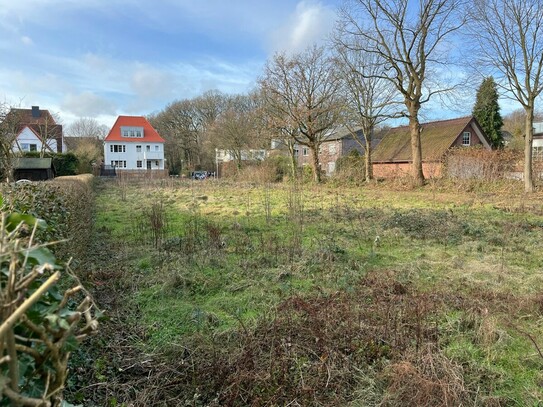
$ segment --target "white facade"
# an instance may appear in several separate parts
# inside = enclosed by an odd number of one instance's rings
[[[246,160],[257,161],[261,161],[265,159],[268,155],[268,150],[259,150],[251,149],[249,150],[243,150],[240,152],[242,161],[248,161]],[[216,149],[216,161],[221,162],[227,162],[234,161],[236,158],[231,150]]]
[[[19,152],[28,152],[35,151],[39,152],[42,151],[43,144],[42,140],[33,130],[28,127],[24,127],[17,137],[12,147],[12,151],[16,153]],[[46,148],[47,151],[57,152],[57,139],[49,139],[46,143],[47,147]]]
[[[104,147],[104,164],[114,166],[119,169],[134,170],[164,170],[164,143],[158,142],[145,142],[142,140],[126,142],[117,141],[105,142]]]

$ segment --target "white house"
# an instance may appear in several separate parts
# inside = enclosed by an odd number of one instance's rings
[[[140,116],[119,116],[104,141],[104,164],[114,166],[119,170],[164,170],[165,166],[164,153],[164,145],[165,141],[144,117]]]
[[[24,126],[18,135],[11,149],[15,152],[29,152],[34,151],[41,152],[44,145],[46,145],[45,150],[52,152],[57,152],[57,141],[55,138],[44,140],[40,137],[39,133],[35,131],[36,130],[29,126]]]
[[[16,132],[16,136],[13,141],[12,148],[12,152],[30,152],[34,151],[39,152],[43,151],[57,153],[63,152],[63,132],[62,125],[57,124],[53,116],[48,110],[39,109],[39,106],[32,106],[31,109],[23,109],[15,108],[11,109],[5,119],[5,123],[11,123],[17,128]]]

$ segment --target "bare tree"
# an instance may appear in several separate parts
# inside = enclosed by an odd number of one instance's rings
[[[225,111],[221,112],[214,122],[212,129],[213,143],[216,146],[228,152],[233,157],[239,170],[242,165],[242,161],[245,154],[249,160],[250,158],[249,150],[256,149],[260,150],[267,142],[267,138],[263,132],[263,126],[260,115],[260,100],[258,92],[253,92],[247,95],[235,95],[227,97],[226,107]]]
[[[59,146],[62,142],[62,124],[60,124],[60,118],[58,114],[50,112],[46,110],[44,111],[40,111],[40,117],[32,120],[29,124],[36,131],[41,140],[40,158],[43,158],[47,152],[54,153],[61,152]],[[54,146],[56,146],[56,152],[54,147]]]
[[[6,103],[0,103],[0,177],[4,180],[11,180],[13,167],[12,168],[13,148],[16,141],[21,125],[21,115],[14,110]]]
[[[340,108],[339,88],[340,84],[333,66],[333,60],[325,54],[324,47],[312,47],[299,54],[292,56],[288,56],[284,53],[275,55],[272,61],[268,62],[266,66],[264,76],[260,83],[268,105],[273,107],[269,110],[274,113],[279,127],[286,129],[294,127],[297,131],[288,134],[300,145],[306,146],[311,150],[314,181],[320,183],[321,177],[319,155],[319,149],[323,139],[337,124]],[[282,120],[284,126],[279,125]]]
[[[472,6],[470,16],[473,21],[470,32],[478,44],[479,65],[489,69],[499,84],[509,95],[520,103],[525,112],[524,132],[525,136],[524,147],[524,183],[526,192],[533,192],[532,161],[533,127],[536,99],[543,90],[542,70],[543,66],[543,2],[539,0],[475,0]]]
[[[351,44],[346,44],[353,50],[374,54],[384,61],[383,71],[371,74],[375,77],[390,81],[401,95],[405,106],[404,116],[408,117],[411,137],[412,163],[413,176],[418,185],[424,182],[420,136],[421,130],[419,115],[422,105],[430,100],[433,95],[451,90],[450,86],[441,86],[428,80],[429,75],[436,66],[445,67],[447,62],[447,53],[443,44],[447,36],[456,31],[464,24],[464,19],[456,13],[461,9],[462,0],[421,0],[415,3],[407,0],[350,0],[351,7],[344,7],[340,12],[340,22],[339,29],[342,34],[357,39]]]
[[[81,117],[74,122],[68,127],[67,132],[69,136],[74,137],[86,137],[99,139],[103,140],[106,136],[109,130],[109,128],[105,125],[101,125],[96,119],[87,117]]]
[[[170,171],[178,172],[183,162],[185,163],[185,168],[197,169],[211,165],[214,148],[209,142],[209,131],[214,121],[224,109],[226,97],[222,93],[211,91],[194,99],[185,99],[171,103],[162,111],[150,117],[149,121],[166,141],[166,157],[170,167]]]
[[[360,45],[353,46],[357,38],[336,36],[334,42],[336,47],[338,68],[342,81],[345,100],[344,122],[354,139],[362,148],[364,152],[365,170],[365,178],[367,183],[373,179],[372,162],[371,163],[373,137],[375,129],[387,119],[399,116],[399,103],[395,87],[387,80],[382,77],[382,72],[384,63],[378,54],[365,52]],[[363,142],[356,134],[355,128],[361,128],[363,135]]]

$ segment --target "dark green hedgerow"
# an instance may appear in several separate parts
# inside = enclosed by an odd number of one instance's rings
[[[63,242],[54,246],[53,249],[58,258],[66,260],[70,258],[79,259],[85,254],[87,241],[93,224],[92,220],[94,207],[93,186],[93,178],[90,174],[70,177],[59,177],[52,181],[17,184],[4,184],[1,191],[4,198],[5,210],[18,212],[31,215],[46,221],[47,228],[39,232],[37,237],[40,242]]]

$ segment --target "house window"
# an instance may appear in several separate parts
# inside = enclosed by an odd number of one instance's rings
[[[136,162],[137,168],[141,168],[143,167],[142,162],[143,161],[139,160]]]
[[[151,150],[151,146],[149,145],[146,146],[146,151],[150,152]]]
[[[157,145],[155,145],[155,151],[159,152],[157,151],[159,151],[159,146]]]
[[[142,150],[142,146],[140,145],[136,145],[136,152],[141,152]]]
[[[534,146],[532,149],[532,157],[534,161],[543,161],[543,146]]]
[[[302,151],[303,156],[308,156],[309,154],[309,149],[306,147],[304,147]]]
[[[159,161],[155,161],[155,164],[158,168],[159,164]]]
[[[30,144],[29,147],[29,151],[37,151],[37,144]]]
[[[124,145],[110,145],[110,152],[121,153],[122,151],[122,153],[126,152],[126,146]]]
[[[111,161],[113,167],[114,166],[120,168],[125,168],[127,167],[126,162],[125,160],[113,160],[115,161]]]
[[[140,130],[136,130],[136,136],[137,138],[141,138],[142,136],[142,134]]]
[[[294,156],[298,157],[297,156],[299,155],[299,150],[300,149],[296,148],[294,150]]]
[[[471,144],[471,133],[469,132],[463,132],[462,141],[462,145],[465,146],[470,146]]]
[[[129,130],[123,130],[123,137],[129,137]]]

